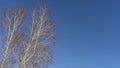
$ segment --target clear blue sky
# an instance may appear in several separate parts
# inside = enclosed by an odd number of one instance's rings
[[[55,47],[54,45],[54,53],[55,67],[53,68],[120,68],[120,0],[46,0],[46,2],[48,5],[52,14],[53,19],[56,21],[57,29],[57,35],[56,33],[57,39],[57,43]],[[29,8],[33,5],[35,5],[38,0],[12,0],[11,3],[11,4],[16,3],[26,7]],[[5,7],[5,5],[10,5],[10,0],[0,0],[0,8],[3,7]]]

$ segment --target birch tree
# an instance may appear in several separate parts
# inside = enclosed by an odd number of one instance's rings
[[[52,20],[49,10],[45,3],[43,3],[38,6],[38,7],[33,9],[31,13],[31,19],[29,24],[31,25],[29,29],[29,32],[26,36],[24,31],[22,31],[22,23],[26,23],[23,21],[26,19],[28,11],[25,10],[25,9],[18,7],[14,7],[14,8],[10,10],[11,9],[5,9],[4,14],[4,19],[1,20],[1,24],[5,27],[5,34],[4,32],[5,39],[2,41],[6,43],[4,45],[0,45],[2,58],[0,66],[0,68],[48,68],[49,64],[53,64],[53,55],[52,48],[51,48],[53,44],[55,44],[56,41],[55,36],[55,24],[54,20]],[[27,28],[30,26],[24,25],[25,28]],[[2,46],[5,46],[3,49]]]
[[[1,63],[0,68],[8,68],[12,66],[15,62],[19,61],[19,60],[16,55],[18,54],[15,54],[15,50],[13,49],[15,49],[20,46],[21,46],[20,42],[23,40],[24,36],[23,32],[21,32],[21,23],[22,25],[24,18],[25,20],[26,14],[26,10],[22,8],[16,7],[14,7],[14,8],[10,10],[11,9],[4,9],[3,15],[4,13],[4,18],[1,22],[4,27],[3,29],[6,29],[4,30],[5,34],[4,32],[5,36],[4,34],[5,37],[3,41],[4,42],[6,43],[3,45],[1,45],[6,47],[3,49],[3,55],[2,53],[3,57]]]
[[[38,9],[33,9],[32,14],[32,19],[31,23],[30,36],[27,44],[26,44],[27,46],[24,52],[24,54],[19,66],[19,68],[47,68],[49,64],[52,64],[53,62],[52,58],[53,58],[51,47],[51,45],[55,43],[55,35],[54,37],[55,31],[55,24],[53,20],[52,21],[51,16],[47,6],[45,4],[41,4],[43,5],[40,5]]]

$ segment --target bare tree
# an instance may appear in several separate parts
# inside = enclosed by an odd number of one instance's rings
[[[52,51],[50,45],[55,43],[55,39],[54,35],[55,31],[55,26],[54,22],[51,18],[49,11],[46,5],[44,4],[43,4],[39,7],[40,8],[36,10],[36,9],[33,10],[32,15],[32,20],[30,32],[30,36],[29,40],[27,44],[27,46],[24,52],[23,58],[20,64],[19,68],[31,68],[29,67],[36,68],[47,68],[48,64],[49,64],[53,63],[52,58]]]
[[[2,46],[6,46],[5,47],[2,60],[0,67],[1,68],[7,68],[8,65],[5,64],[9,64],[10,66],[11,62],[13,65],[13,62],[17,62],[14,60],[20,60],[16,58],[17,59],[13,59],[13,57],[16,57],[16,54],[14,54],[14,50],[18,45],[19,44],[20,45],[19,41],[20,42],[23,38],[23,32],[22,34],[20,27],[21,29],[21,25],[26,16],[26,10],[22,8],[16,7],[15,6],[12,10],[6,9],[4,11],[4,21],[2,21],[2,23],[4,26],[6,31],[4,32],[7,32],[3,34],[5,34],[5,39],[2,41],[5,41],[5,45]]]
[[[32,17],[31,22],[31,26],[29,30],[29,34],[27,34],[27,37],[21,29],[22,25],[23,22],[26,17],[27,13],[25,9],[17,7],[16,7],[11,10],[6,9],[4,12],[4,21],[2,21],[2,25],[5,25],[6,29],[6,31],[5,35],[6,39],[4,40],[6,44],[4,46],[6,47],[4,48],[1,47],[2,50],[3,48],[4,53],[2,54],[3,56],[2,61],[0,67],[1,68],[13,68],[13,66],[15,66],[19,68],[48,68],[48,65],[53,63],[53,57],[51,45],[53,45],[54,44],[56,40],[54,35],[55,33],[55,24],[51,17],[49,10],[45,3],[41,3],[38,8],[34,8],[31,15]]]

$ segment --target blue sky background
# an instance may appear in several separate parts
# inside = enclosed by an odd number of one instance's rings
[[[120,68],[120,1],[118,0],[46,0],[46,2],[48,5],[52,14],[53,19],[56,21],[57,32],[56,37],[57,35],[57,43],[55,47],[54,45],[54,54],[55,66],[52,67],[57,68]],[[34,5],[36,5],[38,0],[0,0],[0,11],[2,10],[1,8],[15,4],[20,5],[29,9]]]

